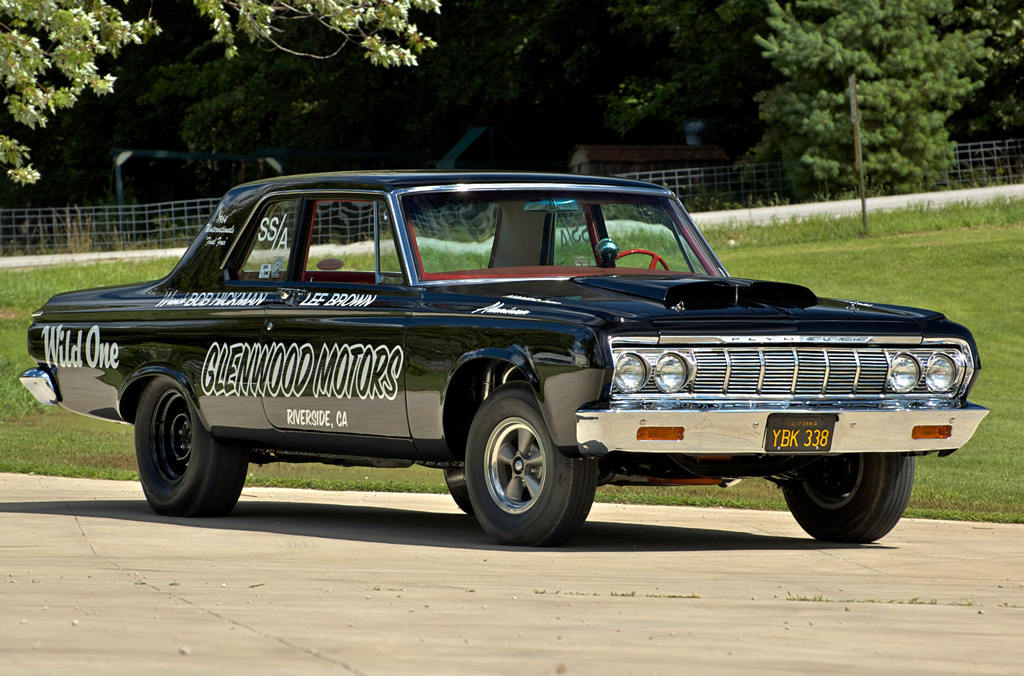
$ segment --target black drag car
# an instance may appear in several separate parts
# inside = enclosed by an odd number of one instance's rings
[[[969,440],[987,410],[966,401],[980,366],[971,332],[934,311],[820,298],[800,285],[731,278],[670,191],[645,183],[570,175],[401,173],[300,175],[246,184],[230,191],[175,269],[159,281],[60,294],[35,313],[27,348],[38,365],[21,378],[40,401],[108,420],[134,424],[138,468],[147,501],[161,515],[224,516],[236,505],[250,462],[315,462],[382,467],[426,465],[443,471],[454,500],[500,543],[553,546],[569,539],[586,519],[598,484],[728,485],[747,477],[764,477],[779,485],[795,518],[811,536],[830,541],[867,542],[883,537],[900,519],[911,493],[915,456],[952,453]]]

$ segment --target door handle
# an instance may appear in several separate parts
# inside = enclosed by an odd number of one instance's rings
[[[283,288],[278,290],[278,296],[281,302],[290,306],[294,306],[308,295],[307,291],[303,289],[294,289]]]

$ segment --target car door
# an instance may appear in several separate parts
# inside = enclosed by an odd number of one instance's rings
[[[268,419],[274,428],[339,435],[339,445],[327,450],[341,454],[358,453],[361,445],[354,435],[366,438],[409,438],[405,398],[405,340],[410,313],[418,295],[407,286],[395,247],[391,215],[382,196],[374,194],[323,194],[306,196],[302,228],[289,284],[283,284],[268,309],[262,344],[270,367],[262,404]],[[342,445],[340,436],[353,436]]]
[[[182,361],[197,369],[194,381],[203,412],[213,432],[223,437],[259,442],[263,437],[261,431],[270,429],[262,408],[263,375],[260,354],[261,339],[266,323],[266,308],[276,298],[279,286],[290,274],[302,203],[301,197],[293,195],[268,198],[256,208],[253,218],[225,263],[225,287],[222,291],[182,294],[170,289],[157,307],[175,309],[176,330],[193,351],[202,349],[202,357]],[[163,341],[170,341],[171,331],[162,330]],[[219,238],[213,238],[214,246],[223,246]]]

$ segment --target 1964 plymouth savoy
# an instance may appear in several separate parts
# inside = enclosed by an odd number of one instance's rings
[[[869,543],[887,534],[900,519],[911,493],[915,456],[952,453],[969,440],[987,410],[966,401],[980,366],[971,332],[934,311],[820,298],[800,285],[731,278],[670,191],[644,183],[568,175],[413,173],[339,174],[288,177],[244,185],[230,191],[175,269],[159,281],[60,294],[35,313],[27,344],[37,365],[21,378],[40,401],[96,417],[133,424],[139,473],[148,503],[161,515],[210,516],[230,513],[240,494],[249,464],[282,461],[396,467],[419,464],[442,469],[455,502],[501,544],[552,545],[567,541],[586,519],[598,484],[727,485],[745,477],[764,477],[779,485],[795,518],[810,535],[825,540]]]

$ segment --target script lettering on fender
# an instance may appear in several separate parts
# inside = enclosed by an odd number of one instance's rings
[[[246,396],[297,397],[302,396],[393,400],[398,394],[398,383],[404,364],[404,353],[401,346],[354,344],[323,344],[318,355],[312,344],[282,343],[214,343],[207,352],[202,369],[201,382],[203,393],[208,396]]]
[[[169,289],[156,305],[158,308],[167,306],[172,307],[245,307],[262,305],[267,299],[269,294],[264,292],[192,292],[181,295],[175,289]]]
[[[473,310],[471,314],[483,314],[506,315],[520,316],[530,314],[530,310],[521,309],[517,307],[506,307],[503,302],[499,301],[487,306]]]
[[[42,333],[44,348],[44,359],[49,367],[80,368],[84,366],[102,369],[117,369],[119,365],[119,345],[115,342],[105,342],[101,340],[100,326],[94,325],[87,329],[64,329],[63,325],[43,326]]]

